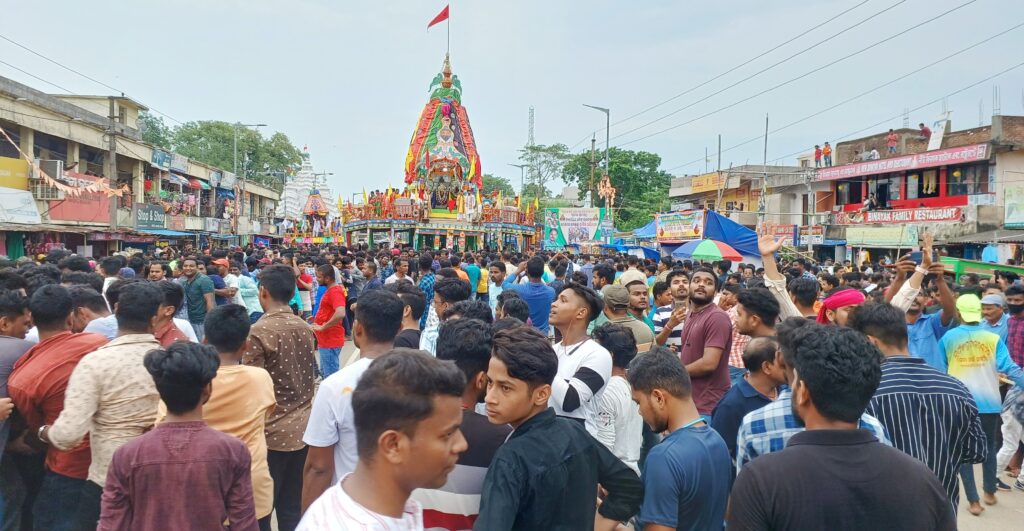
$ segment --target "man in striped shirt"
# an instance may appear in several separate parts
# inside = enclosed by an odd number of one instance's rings
[[[682,270],[677,269],[668,274],[667,280],[674,302],[670,305],[659,307],[655,310],[653,321],[655,326],[656,344],[666,346],[678,352],[681,345],[681,336],[688,307],[689,289],[689,275]]]
[[[928,365],[924,359],[909,355],[907,327],[902,322],[903,312],[886,303],[868,303],[857,308],[851,317],[850,326],[865,335],[883,354],[881,382],[867,408],[867,412],[877,418],[886,428],[894,447],[924,462],[936,475],[946,490],[954,511],[958,507],[959,491],[958,473],[961,464],[978,463],[984,461],[986,440],[973,397],[960,381]]]

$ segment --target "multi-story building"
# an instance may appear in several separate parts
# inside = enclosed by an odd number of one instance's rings
[[[271,189],[239,178],[230,173],[159,149],[142,141],[138,126],[138,114],[148,108],[124,96],[50,95],[0,76],[0,126],[10,139],[0,136],[0,254],[14,257],[61,247],[91,255],[105,255],[128,246],[169,245],[189,243],[207,245],[220,241],[244,244],[262,235],[265,239],[276,234],[272,213],[280,194]],[[42,172],[37,172],[25,157],[38,161]],[[113,173],[107,169],[113,155]],[[108,188],[121,195],[105,193]]]
[[[895,257],[917,245],[923,230],[929,231],[955,255],[977,259],[987,245],[997,245],[1004,260],[1017,252],[1009,242],[1024,241],[1024,231],[1016,232],[1007,229],[1024,227],[1024,152],[1024,116],[994,116],[991,125],[952,132],[947,120],[926,141],[916,129],[896,129],[897,143],[895,153],[887,152],[888,131],[835,145],[834,159],[842,164],[814,171],[814,184],[829,187],[816,206],[830,214],[825,222],[823,240],[846,244],[835,247],[835,259],[851,257],[853,251],[866,248],[874,258],[880,254]],[[861,160],[874,149],[880,154],[878,160]],[[870,196],[874,198],[874,209],[864,208]]]

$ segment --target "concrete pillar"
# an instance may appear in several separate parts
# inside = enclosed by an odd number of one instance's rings
[[[22,152],[29,157],[35,159],[34,142],[34,130],[26,126],[22,125],[19,131],[20,139],[19,146]]]
[[[79,161],[80,155],[80,145],[76,142],[71,140],[67,140],[67,157],[65,163],[65,168],[74,164]],[[81,172],[79,169],[76,168],[72,171]]]
[[[132,187],[134,194],[134,203],[143,203],[145,198],[144,167],[144,163],[139,160],[134,160],[132,170],[133,182]]]

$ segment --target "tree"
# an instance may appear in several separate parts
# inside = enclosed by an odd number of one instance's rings
[[[237,127],[237,173],[246,178],[274,188],[280,189],[280,177],[302,161],[301,152],[284,133],[277,132],[265,139],[258,131],[244,127]],[[221,121],[198,121],[185,123],[173,130],[172,145],[175,152],[201,162],[230,171],[235,168],[235,152],[234,148],[236,125]]]
[[[624,230],[631,230],[647,224],[651,219],[651,214],[668,209],[668,193],[672,176],[659,169],[662,161],[659,155],[647,152],[626,150],[612,147],[609,152],[610,164],[610,181],[617,190],[614,206],[614,217],[616,228]],[[576,184],[580,190],[580,199],[584,198],[591,185],[591,167],[590,152],[575,155],[565,163],[563,170],[566,182]],[[601,176],[600,168],[595,171],[593,182],[595,205],[604,207],[604,199],[598,197],[596,192]]]
[[[488,195],[495,191],[500,191],[503,197],[513,198],[516,192],[508,179],[502,177],[489,174],[483,174],[482,177],[483,188],[480,192],[484,195]]]
[[[554,181],[564,181],[563,173],[567,162],[571,157],[568,147],[564,144],[526,146],[520,150],[520,160],[529,166],[526,169],[527,175],[524,190],[524,197],[534,197],[539,189],[542,197],[546,197],[550,194],[548,184]]]
[[[173,136],[174,132],[162,119],[148,112],[141,112],[138,118],[138,127],[143,141],[164,149],[171,149]]]

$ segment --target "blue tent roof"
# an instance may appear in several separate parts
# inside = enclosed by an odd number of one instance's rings
[[[654,238],[656,235],[656,221],[652,220],[651,222],[644,226],[640,228],[633,231],[635,237],[640,238]]]
[[[747,256],[760,256],[757,243],[757,235],[754,231],[727,218],[713,211],[707,211],[704,232],[704,238],[717,240],[728,244],[741,254]]]

